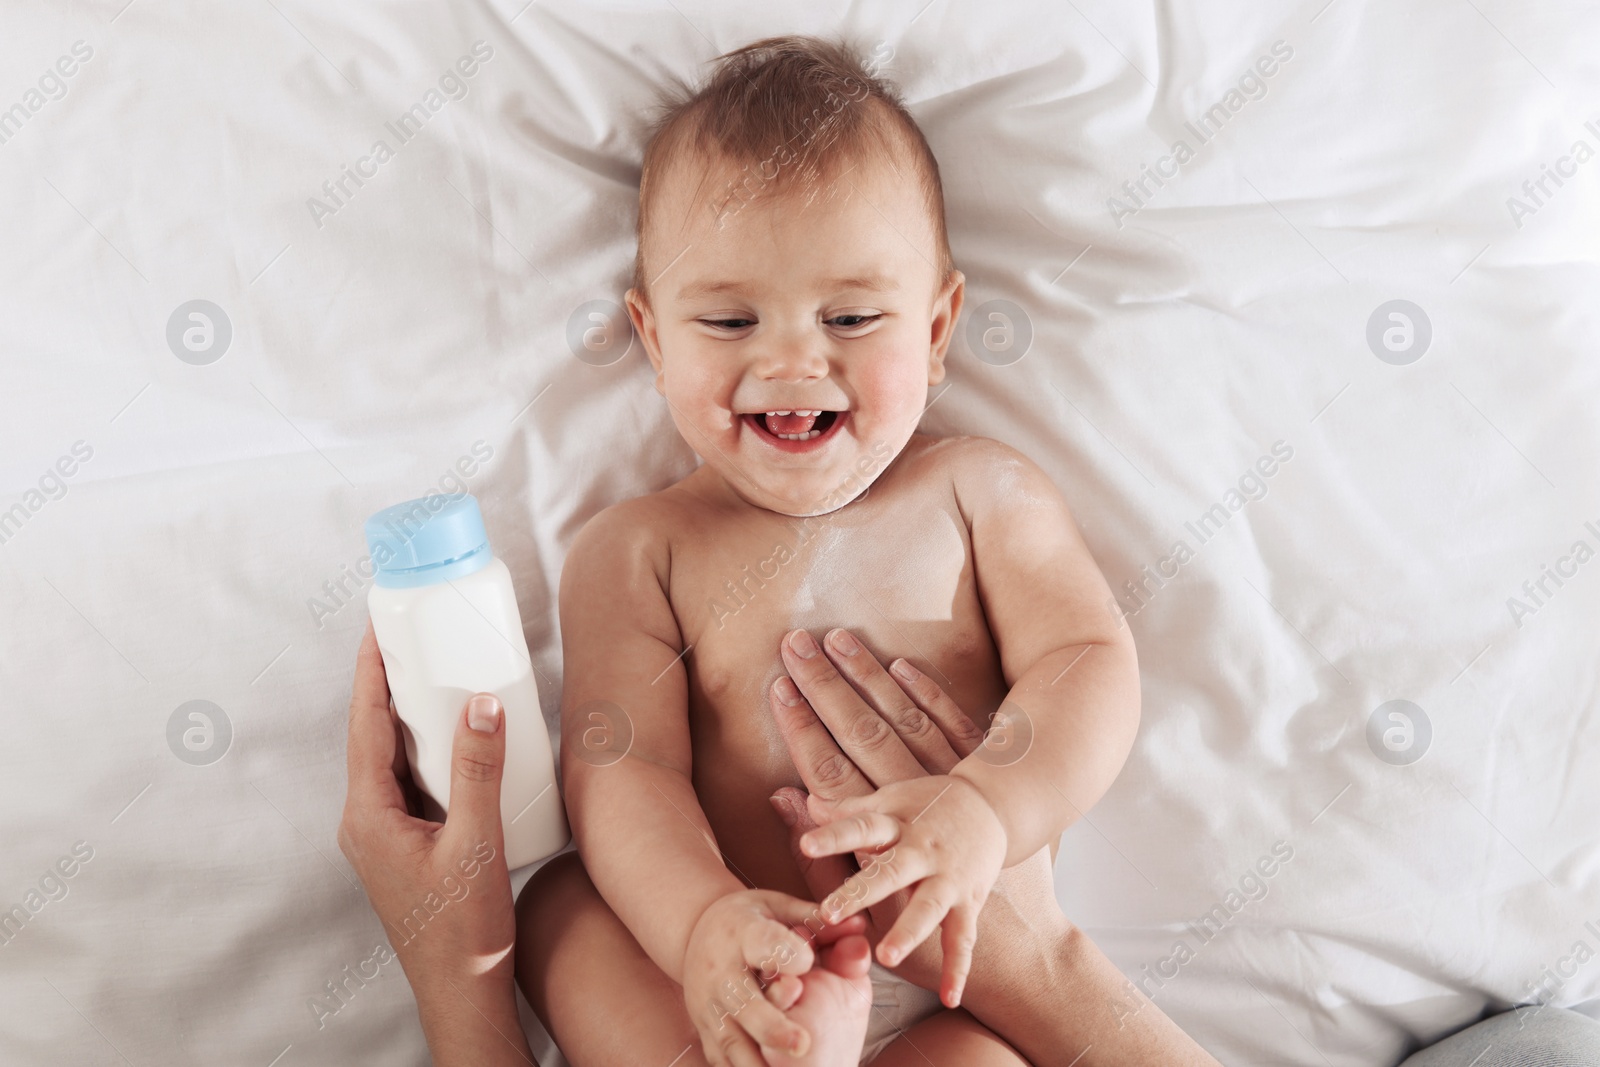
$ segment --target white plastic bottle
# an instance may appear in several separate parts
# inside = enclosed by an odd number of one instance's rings
[[[569,832],[556,780],[550,739],[543,717],[509,570],[491,551],[477,500],[468,494],[434,494],[378,511],[364,524],[375,572],[368,603],[414,779],[442,808],[448,810],[454,733],[466,702],[476,692],[494,692],[504,707],[507,749],[500,802],[508,868],[514,869],[552,855],[567,845]]]

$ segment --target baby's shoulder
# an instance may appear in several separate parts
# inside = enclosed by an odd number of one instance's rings
[[[974,515],[990,508],[1004,505],[1008,499],[1021,495],[1058,494],[1053,482],[1037,464],[1015,448],[994,439],[972,435],[937,437],[917,434],[906,450],[919,476],[947,479],[958,506],[970,523]]]
[[[691,476],[661,490],[619,501],[599,511],[586,522],[575,539],[568,557],[568,565],[601,569],[616,575],[622,566],[635,570],[644,563],[664,578],[668,571],[673,545],[693,536],[705,526],[709,509],[690,483],[695,478]]]
[[[671,556],[670,541],[655,519],[661,503],[647,496],[620,501],[596,513],[580,528],[562,564],[558,595],[563,635],[576,634],[573,646],[582,645],[584,637],[603,636],[604,640],[625,639],[642,635],[675,649],[681,647],[679,629],[670,605]]]
[[[975,435],[936,437],[919,433],[914,435],[906,450],[907,457],[923,474],[938,471],[948,474],[958,488],[1028,476],[1040,470],[1036,464],[1021,452],[997,440]]]
[[[602,509],[585,522],[572,543],[563,568],[564,576],[572,574],[602,573],[618,577],[642,569],[664,574],[666,570],[668,541],[662,516],[667,507],[659,498],[663,493],[653,493],[620,501]]]

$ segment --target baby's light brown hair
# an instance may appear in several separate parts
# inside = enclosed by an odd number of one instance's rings
[[[921,131],[905,107],[896,86],[873,75],[856,51],[843,41],[804,36],[766,38],[722,55],[705,86],[662,103],[647,140],[640,182],[633,288],[648,302],[645,248],[657,188],[670,168],[683,165],[685,154],[699,159],[705,168],[701,182],[720,170],[732,170],[733,179],[711,189],[705,199],[707,209],[726,217],[758,197],[804,194],[809,201],[855,166],[882,162],[901,173],[908,165],[927,203],[935,239],[932,261],[941,285],[955,268],[949,247],[939,166]]]

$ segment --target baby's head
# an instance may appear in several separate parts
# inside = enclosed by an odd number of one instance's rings
[[[801,36],[762,40],[723,56],[708,85],[666,108],[645,150],[640,192],[637,259],[628,305],[680,434],[735,492],[753,505],[790,515],[818,514],[839,507],[863,491],[908,442],[927,403],[928,389],[944,377],[943,361],[962,303],[964,282],[949,253],[938,164],[894,89],[872,76],[848,47]]]

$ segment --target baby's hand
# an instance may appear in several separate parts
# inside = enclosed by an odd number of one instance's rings
[[[766,1067],[757,1044],[799,1055],[811,1044],[808,1031],[790,1020],[763,995],[763,986],[781,975],[801,975],[813,968],[814,956],[809,940],[793,928],[819,924],[818,906],[776,891],[744,890],[719,898],[701,915],[690,935],[684,958],[683,986],[687,1010],[698,1031],[707,1060],[718,1067]]]
[[[1002,868],[1007,849],[1006,830],[989,802],[972,782],[954,775],[933,775],[889,784],[871,795],[830,804],[812,795],[807,802],[820,826],[803,835],[799,844],[807,856],[818,857],[852,852],[877,854],[860,856],[862,869],[821,902],[825,918],[837,923],[905,888],[918,886],[892,928],[879,942],[877,953],[882,965],[893,967],[942,925],[943,971],[940,994],[947,1008],[957,1007],[970,969],[978,916]]]

